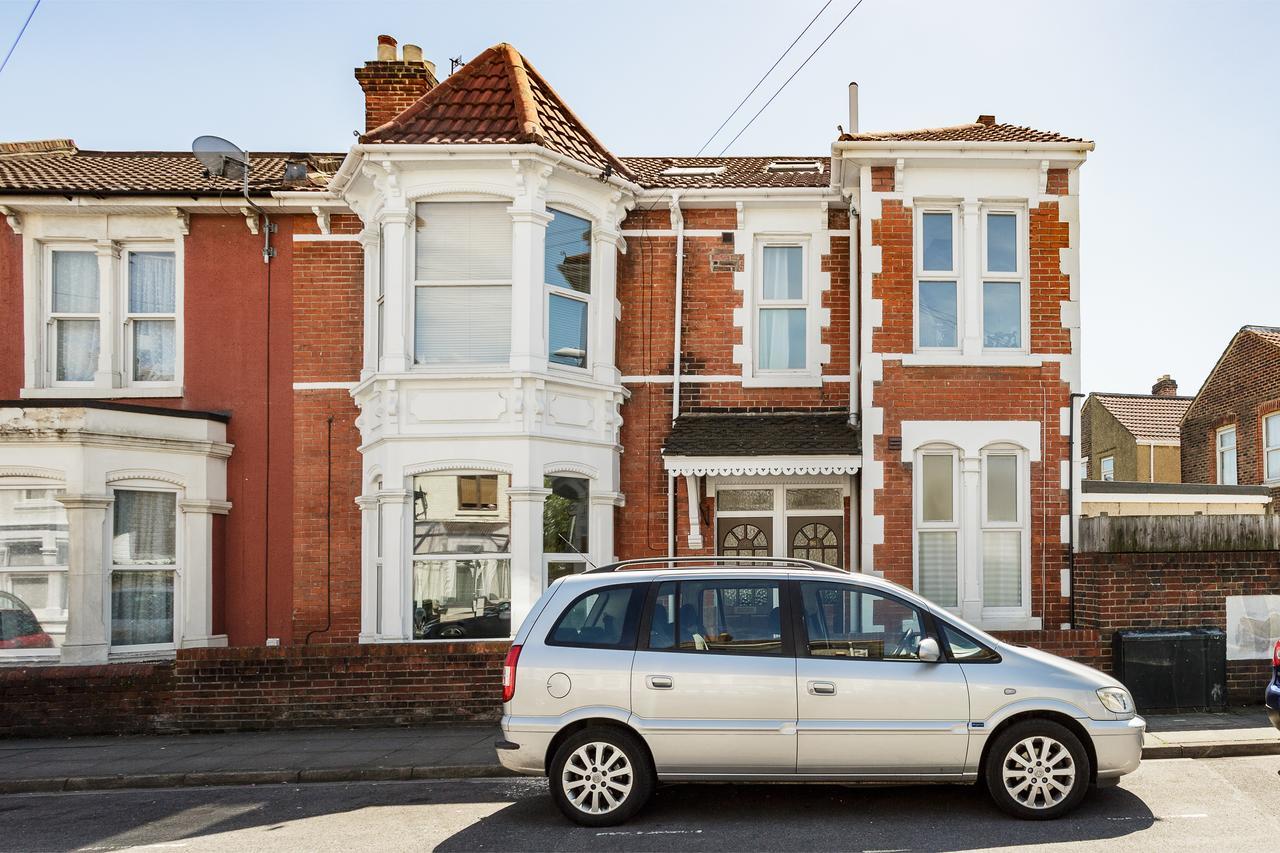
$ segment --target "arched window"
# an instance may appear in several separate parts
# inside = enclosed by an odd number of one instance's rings
[[[803,525],[793,536],[791,550],[794,557],[819,561],[832,565],[838,565],[840,560],[839,540],[835,531],[827,524],[820,522],[812,522]]]
[[[744,523],[733,526],[724,534],[721,544],[720,553],[725,556],[769,556],[768,538],[765,532],[755,525],[748,523]]]

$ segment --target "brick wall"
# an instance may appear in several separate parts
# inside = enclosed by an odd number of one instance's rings
[[[146,663],[91,666],[25,666],[0,668],[0,737],[41,737],[70,735],[144,733],[152,730],[153,721],[172,701],[173,663]]]

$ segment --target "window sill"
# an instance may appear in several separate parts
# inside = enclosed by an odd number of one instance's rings
[[[770,373],[743,376],[741,385],[745,388],[756,388],[821,387],[823,383],[823,377],[817,374],[803,373],[788,374],[784,373],[775,374]]]
[[[976,622],[976,626],[988,631],[1042,630],[1042,619],[1038,617],[1023,616],[1011,617],[996,617],[984,618]]]
[[[180,398],[184,396],[184,388],[180,385],[168,386],[116,388],[87,387],[22,388],[19,397],[29,399],[111,399],[134,398]]]
[[[1044,357],[1022,353],[996,354],[989,353],[973,356],[967,356],[957,352],[917,352],[900,355],[903,366],[971,366],[994,367],[1039,367],[1045,362]],[[886,358],[894,357],[886,354]]]

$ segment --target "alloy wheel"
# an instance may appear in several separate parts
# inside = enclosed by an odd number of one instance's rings
[[[1047,809],[1057,805],[1070,795],[1076,784],[1076,766],[1068,747],[1051,737],[1036,735],[1019,741],[1009,750],[1003,762],[1002,777],[1007,793],[1018,803],[1031,809]]]
[[[560,782],[566,796],[573,806],[586,814],[603,815],[613,811],[626,801],[633,787],[634,773],[631,763],[625,752],[612,744],[604,742],[589,742],[576,749],[564,764]]]

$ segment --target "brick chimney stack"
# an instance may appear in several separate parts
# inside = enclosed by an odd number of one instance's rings
[[[1151,393],[1156,396],[1169,397],[1177,396],[1177,392],[1178,386],[1176,381],[1170,378],[1170,375],[1166,374],[1159,377],[1155,384],[1152,387]]]
[[[376,59],[355,70],[355,76],[365,94],[365,133],[393,119],[437,84],[434,64],[423,59],[421,47],[409,44],[404,45],[402,56],[397,57],[397,40],[390,35],[379,35]]]

